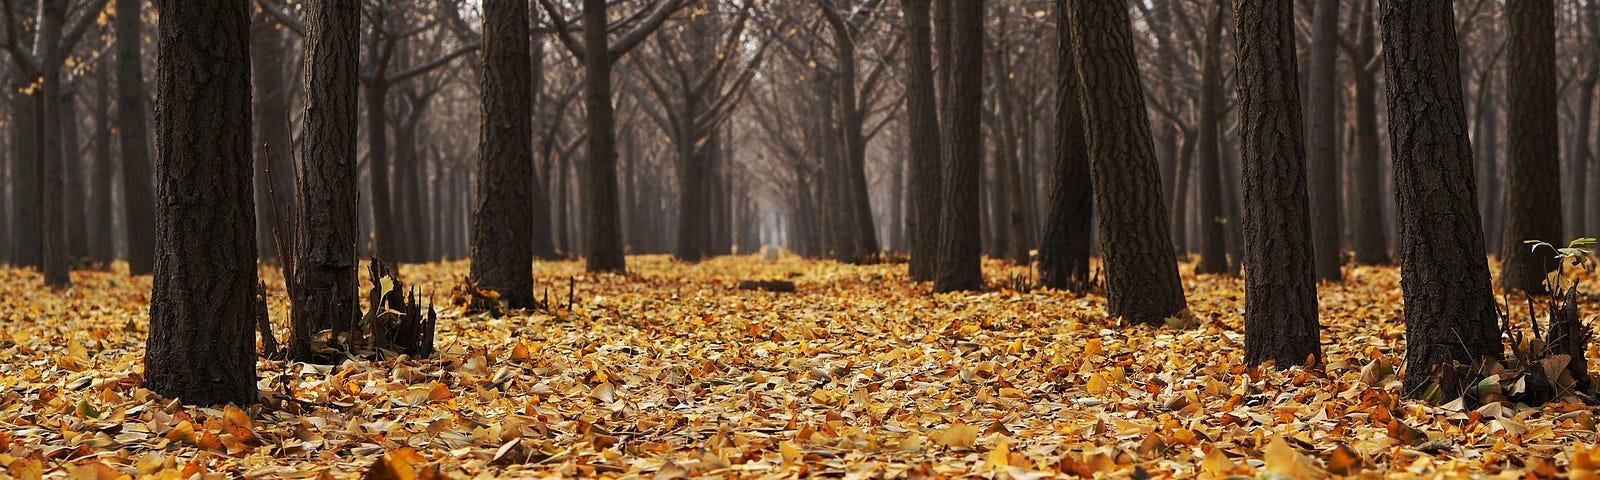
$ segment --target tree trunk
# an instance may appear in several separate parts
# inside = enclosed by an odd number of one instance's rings
[[[535,226],[529,213],[533,205],[532,117],[528,115],[533,103],[533,85],[528,25],[528,3],[524,0],[488,0],[484,2],[483,59],[483,119],[480,144],[478,189],[472,216],[472,248],[471,277],[480,287],[497,291],[511,308],[532,308],[536,303],[533,295],[531,235]]]
[[[356,0],[324,0],[307,3],[306,21],[307,33],[303,46],[304,130],[296,171],[301,175],[294,184],[297,195],[303,202],[295,217],[294,280],[289,358],[300,361],[312,361],[311,339],[317,330],[331,328],[341,332],[351,330],[359,314],[356,244],[358,237],[358,176],[356,158],[358,146],[357,100],[359,81],[360,2]]]
[[[91,233],[89,251],[91,260],[107,269],[115,259],[112,228],[114,222],[112,208],[112,184],[115,174],[112,155],[111,138],[113,130],[111,123],[111,91],[114,81],[111,75],[111,61],[103,56],[98,63],[96,77],[98,81],[94,106],[93,170],[91,174],[91,215],[88,221]],[[6,232],[0,231],[0,239]],[[0,219],[2,225],[5,219]]]
[[[1595,236],[1595,228],[1600,228],[1600,223],[1590,222],[1593,211],[1598,209],[1590,203],[1590,166],[1593,156],[1591,137],[1594,113],[1595,88],[1600,81],[1600,3],[1591,0],[1583,4],[1582,16],[1587,34],[1582,36],[1583,41],[1582,54],[1585,65],[1577,86],[1579,93],[1577,119],[1572,139],[1575,144],[1575,150],[1572,156],[1572,169],[1566,177],[1572,178],[1573,191],[1569,195],[1573,212],[1567,223],[1567,237]]]
[[[556,259],[556,249],[552,239],[551,201],[547,183],[535,180],[532,193],[534,202],[532,210],[532,253],[537,259]],[[531,87],[533,94],[534,107],[537,107],[538,94],[543,88],[545,52],[545,38],[536,34],[532,39],[530,47]],[[533,167],[537,178],[546,178],[552,175],[549,163],[543,167],[547,170],[540,173],[537,161]]]
[[[41,0],[36,50],[40,52],[42,93],[38,98],[41,114],[38,118],[41,137],[39,155],[36,160],[40,177],[39,223],[25,227],[40,229],[41,265],[45,285],[56,288],[67,287],[71,284],[67,266],[68,260],[64,197],[64,164],[66,159],[63,129],[65,113],[60,101],[64,91],[61,70],[63,59],[60,42],[66,11],[66,0]]]
[[[1194,155],[1198,138],[1199,129],[1187,129],[1182,132],[1181,144],[1175,161],[1173,183],[1174,190],[1171,196],[1171,213],[1169,221],[1171,226],[1170,240],[1175,253],[1175,258],[1186,260],[1189,253],[1188,231],[1187,227],[1189,223],[1190,186],[1193,182],[1193,173]]]
[[[1075,42],[1075,63],[1082,82],[1084,121],[1106,276],[1107,307],[1109,315],[1122,317],[1129,322],[1160,325],[1167,319],[1185,309],[1185,299],[1167,229],[1167,212],[1161,201],[1159,170],[1154,154],[1134,47],[1132,28],[1126,6],[1120,2],[1070,0],[1071,35]]]
[[[1293,3],[1268,0],[1236,0],[1236,71],[1244,197],[1245,272],[1245,361],[1252,366],[1273,360],[1279,368],[1317,362],[1321,357],[1310,216],[1308,207],[1305,151],[1302,146],[1294,39]]]
[[[1223,8],[1219,1],[1215,6],[1209,20],[1203,50],[1202,82],[1198,124],[1200,129],[1198,149],[1199,227],[1201,231],[1201,256],[1194,269],[1195,274],[1222,274],[1230,271],[1226,250],[1226,225],[1219,220],[1223,218],[1221,164],[1219,139],[1221,126],[1222,80],[1221,72]]]
[[[227,403],[247,405],[257,402],[254,341],[258,286],[253,218],[248,4],[247,0],[166,0],[156,3],[159,12],[158,103],[157,109],[159,205],[156,215],[157,248],[143,386],[163,396],[177,398],[186,404],[213,405]]]
[[[1471,364],[1483,357],[1499,357],[1503,348],[1475,200],[1474,172],[1462,95],[1452,1],[1448,0],[1414,0],[1405,2],[1382,2],[1380,15],[1397,209],[1400,222],[1400,256],[1406,338],[1405,394],[1419,396],[1440,368],[1448,368],[1452,362]],[[1443,399],[1461,393],[1447,375],[1442,386]]]
[[[155,246],[153,214],[155,206],[146,122],[144,84],[142,74],[140,41],[142,36],[141,0],[116,0],[116,11],[125,13],[115,15],[118,129],[123,178],[123,188],[129,271],[131,275],[150,274],[153,270]]]
[[[1524,241],[1537,240],[1564,245],[1562,222],[1555,58],[1554,5],[1548,0],[1509,0],[1505,7],[1508,37],[1507,54],[1508,161],[1506,171],[1506,219],[1502,244],[1502,282],[1505,287],[1540,294],[1548,292],[1543,283],[1547,272],[1557,266],[1549,251],[1532,251]]]
[[[1336,122],[1340,121],[1335,98],[1338,93],[1337,55],[1339,30],[1338,23],[1339,0],[1316,0],[1312,24],[1312,41],[1307,72],[1306,129],[1307,136],[1305,157],[1310,179],[1309,198],[1312,217],[1316,219],[1312,224],[1313,257],[1317,281],[1337,281],[1341,279],[1341,193],[1338,143]]]
[[[1391,262],[1388,250],[1388,223],[1384,221],[1383,184],[1376,95],[1376,69],[1360,66],[1376,55],[1375,41],[1376,29],[1373,18],[1374,1],[1363,2],[1359,12],[1360,32],[1352,59],[1354,86],[1356,154],[1353,158],[1352,179],[1354,208],[1350,216],[1355,228],[1354,243],[1356,263],[1366,265],[1382,265]]]
[[[58,119],[62,137],[61,164],[63,185],[61,206],[64,210],[65,254],[66,268],[71,268],[83,263],[88,254],[87,192],[83,184],[88,175],[83,156],[78,153],[82,151],[78,108],[76,100],[79,90],[77,78],[63,80],[61,93],[56,97],[61,113]]]
[[[1089,164],[1086,153],[1080,79],[1074,63],[1074,41],[1069,30],[1071,25],[1065,0],[1055,3],[1057,30],[1057,86],[1053,179],[1050,198],[1050,206],[1039,251],[1039,277],[1041,286],[1082,291],[1092,287],[1089,266],[1092,235],[1093,203]]]
[[[983,153],[981,116],[983,96],[984,0],[960,0],[953,2],[947,16],[950,52],[946,56],[952,60],[947,66],[951,77],[946,102],[944,122],[943,168],[941,175],[943,181],[938,271],[934,283],[934,291],[941,292],[982,289],[979,201]]]
[[[40,145],[39,139],[40,93],[36,91],[29,94],[20,93],[30,81],[25,79],[17,79],[12,95],[14,111],[11,131],[13,140],[12,151],[13,164],[12,193],[17,202],[14,207],[13,224],[15,228],[15,261],[18,266],[41,267],[41,242],[39,223],[40,169],[37,161]]]
[[[626,269],[619,214],[616,175],[615,118],[612,104],[611,73],[613,59],[608,52],[606,0],[584,0],[582,18],[584,41],[588,48],[584,61],[587,118],[588,126],[588,164],[585,170],[585,181],[581,192],[583,208],[587,210],[585,234],[587,271],[624,273]]]

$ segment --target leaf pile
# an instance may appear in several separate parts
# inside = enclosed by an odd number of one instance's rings
[[[844,476],[850,478],[986,477],[1027,479],[1076,476],[1221,478],[1233,475],[1315,479],[1331,475],[1541,478],[1593,478],[1600,463],[1594,414],[1582,405],[1558,403],[1534,408],[1493,403],[1471,411],[1457,404],[1431,406],[1399,398],[1403,329],[1397,272],[1389,268],[1354,268],[1345,283],[1321,288],[1326,367],[1280,371],[1242,366],[1242,285],[1236,277],[1185,277],[1194,328],[1126,327],[1102,317],[1103,298],[1050,291],[933,295],[904,279],[904,265],[854,266],[784,257],[770,263],[757,256],[720,258],[692,266],[649,255],[630,259],[631,276],[584,275],[578,262],[536,264],[541,297],[549,287],[550,310],[493,317],[465,305],[441,311],[432,359],[348,360],[334,367],[261,360],[262,404],[243,409],[182,407],[139,388],[150,278],[74,271],[74,289],[50,293],[32,272],[0,269],[0,468],[13,477],[140,478],[314,477],[439,478],[586,476],[637,478]],[[446,293],[464,277],[465,262],[402,267],[402,276],[425,295]],[[785,278],[796,286],[788,293],[738,289],[740,279]],[[278,272],[263,268],[274,319],[286,313]],[[1026,268],[985,265],[990,279],[1026,277]]]

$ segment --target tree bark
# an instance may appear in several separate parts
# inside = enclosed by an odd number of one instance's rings
[[[1452,1],[1445,0],[1382,1],[1380,16],[1397,208],[1400,222],[1400,259],[1406,333],[1405,394],[1412,396],[1422,395],[1439,367],[1448,368],[1453,361],[1470,364],[1482,357],[1501,357],[1502,345],[1475,198],[1474,172],[1461,86]],[[1440,385],[1445,399],[1460,393],[1459,386],[1448,382]]]
[[[18,79],[13,85],[13,121],[11,128],[13,142],[12,149],[13,167],[12,190],[17,202],[14,208],[13,220],[15,228],[15,261],[18,266],[41,267],[40,204],[40,166],[37,161],[40,145],[39,129],[40,103],[41,94],[36,91],[25,94],[20,92],[31,82],[26,79]]]
[[[472,246],[471,277],[480,287],[497,291],[511,308],[532,308],[536,303],[533,295],[531,235],[535,227],[530,211],[533,206],[532,118],[528,115],[533,103],[533,86],[526,0],[486,0],[483,5],[485,20],[483,34],[483,120],[480,145],[478,188],[472,216]]]
[[[945,144],[943,150],[941,229],[938,270],[933,289],[938,292],[982,289],[979,198],[983,155],[981,115],[983,106],[984,0],[961,0],[953,2],[948,16],[950,36],[949,69],[950,81],[945,110],[949,114],[943,123]]]
[[[1505,7],[1508,39],[1507,56],[1508,160],[1506,170],[1506,218],[1502,248],[1502,282],[1505,287],[1540,294],[1548,292],[1543,283],[1546,275],[1556,264],[1548,251],[1534,252],[1524,242],[1532,239],[1564,245],[1562,222],[1555,58],[1554,7],[1550,0],[1509,0]]]
[[[584,0],[582,18],[584,42],[588,49],[583,59],[585,76],[586,107],[588,127],[588,164],[585,170],[585,181],[580,193],[583,208],[587,210],[585,219],[586,269],[590,273],[601,272],[625,273],[626,268],[618,204],[614,109],[612,103],[611,72],[614,60],[608,50],[606,0]]]
[[[153,217],[155,206],[146,122],[144,84],[142,73],[141,37],[142,21],[138,13],[142,4],[141,0],[116,0],[116,12],[122,12],[115,17],[118,126],[120,153],[123,172],[123,186],[128,265],[130,275],[150,274],[153,270],[155,246]]]
[[[61,35],[66,12],[66,0],[41,0],[36,51],[40,52],[42,94],[39,98],[41,114],[38,118],[41,138],[38,154],[40,199],[37,224],[25,226],[40,229],[40,253],[43,278],[46,286],[57,288],[67,287],[71,284],[67,266],[68,260],[64,197],[64,164],[66,160],[63,129],[65,113],[60,100],[64,92],[61,68],[64,54],[61,50]]]
[[[1239,113],[1244,210],[1245,330],[1245,362],[1253,366],[1271,360],[1280,368],[1308,363],[1316,364],[1321,358],[1310,212],[1307,199],[1306,154],[1302,144],[1295,54],[1293,3],[1270,0],[1236,0],[1236,79]]]
[[[1167,229],[1167,212],[1161,201],[1159,170],[1154,152],[1134,47],[1132,28],[1126,5],[1121,2],[1069,0],[1076,66],[1082,82],[1084,120],[1106,276],[1107,312],[1131,322],[1156,325],[1185,309],[1185,299]]]
[[[158,99],[157,103],[159,204],[156,214],[157,248],[143,386],[165,397],[175,397],[188,404],[211,405],[227,403],[247,405],[257,402],[254,337],[257,308],[257,283],[252,190],[251,123],[248,2],[244,0],[163,0],[156,3],[159,13]]]
[[[294,280],[289,358],[304,362],[312,359],[310,340],[317,330],[332,328],[338,331],[351,331],[359,314],[356,244],[358,237],[357,100],[359,81],[359,48],[361,7],[358,0],[318,0],[307,3],[305,40],[303,45],[304,131],[296,170],[300,176],[294,190],[303,202],[295,215]]]
[[[1039,251],[1039,278],[1042,286],[1082,291],[1092,287],[1089,266],[1092,236],[1093,204],[1089,162],[1086,153],[1080,81],[1074,62],[1075,57],[1066,0],[1055,1],[1057,32],[1057,88],[1053,178],[1050,197],[1050,206]]]
[[[1230,271],[1226,250],[1226,235],[1222,202],[1222,180],[1219,136],[1221,127],[1222,79],[1222,47],[1223,5],[1217,1],[1210,16],[1204,41],[1201,94],[1199,112],[1198,176],[1199,198],[1199,227],[1201,231],[1201,256],[1193,271],[1197,274],[1223,274]]]
[[[909,208],[910,280],[926,283],[938,274],[939,228],[939,193],[941,189],[939,150],[939,102],[934,91],[933,50],[933,27],[930,22],[931,0],[903,0],[906,11],[906,119],[910,144],[910,192]]]
[[[114,221],[113,217],[112,184],[115,174],[115,167],[113,163],[111,140],[113,129],[111,122],[111,93],[114,81],[111,75],[111,60],[103,56],[98,62],[97,85],[94,106],[93,171],[91,175],[91,214],[88,221],[91,233],[89,251],[91,260],[109,269],[115,258],[112,228]],[[0,232],[2,238],[5,232]]]
[[[1312,24],[1312,42],[1307,76],[1306,123],[1306,161],[1310,174],[1309,198],[1312,217],[1316,219],[1312,224],[1313,257],[1316,279],[1320,281],[1338,281],[1343,277],[1340,270],[1341,258],[1341,173],[1338,148],[1337,123],[1340,119],[1335,97],[1338,93],[1337,51],[1339,38],[1338,20],[1339,0],[1316,0]]]

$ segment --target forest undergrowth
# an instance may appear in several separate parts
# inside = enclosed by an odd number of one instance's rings
[[[351,360],[330,367],[261,359],[258,366],[263,403],[241,409],[184,407],[139,388],[150,279],[117,273],[73,272],[73,289],[51,293],[33,272],[0,268],[0,468],[15,477],[288,478],[463,478],[568,476],[633,478],[770,477],[922,478],[971,476],[1026,479],[1073,476],[1222,478],[1233,475],[1317,478],[1330,475],[1540,478],[1592,478],[1600,455],[1594,412],[1580,404],[1555,402],[1541,407],[1433,405],[1402,399],[1398,374],[1404,333],[1396,268],[1347,267],[1345,283],[1320,286],[1325,365],[1281,371],[1243,366],[1242,281],[1232,276],[1183,276],[1193,318],[1164,327],[1124,326],[1103,318],[1102,297],[1054,291],[1013,292],[1028,269],[986,263],[990,292],[938,295],[905,280],[904,265],[855,266],[793,258],[725,257],[690,266],[659,255],[629,258],[630,276],[583,274],[580,261],[536,264],[539,293],[553,308],[496,318],[463,314],[448,297],[467,271],[466,262],[403,266],[402,278],[442,304],[434,359]],[[282,336],[286,312],[282,278],[273,268],[263,268],[273,319]],[[797,285],[793,293],[739,290],[739,280],[785,279]],[[1585,300],[1585,316],[1600,306]]]

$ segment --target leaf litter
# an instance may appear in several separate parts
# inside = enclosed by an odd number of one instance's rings
[[[32,272],[0,268],[0,469],[15,478],[496,478],[500,477],[737,478],[843,477],[848,478],[1266,477],[1270,478],[1385,477],[1598,478],[1600,455],[1593,411],[1581,404],[1434,406],[1399,397],[1403,332],[1397,271],[1392,268],[1355,267],[1344,284],[1323,284],[1321,294],[1325,366],[1278,371],[1242,365],[1242,284],[1234,277],[1185,275],[1192,329],[1129,327],[1103,317],[1102,298],[1054,291],[1015,292],[1000,286],[990,292],[934,295],[904,279],[904,265],[856,266],[791,258],[725,257],[690,266],[660,256],[631,257],[631,276],[583,274],[580,262],[539,263],[535,274],[553,309],[498,317],[442,312],[434,358],[349,359],[336,366],[260,360],[258,370],[263,404],[241,408],[185,407],[139,388],[150,278],[100,272],[74,272],[74,289],[51,294]],[[402,266],[402,277],[426,292],[448,293],[466,272],[466,262]],[[264,267],[273,316],[281,326],[286,310],[281,276]],[[740,290],[738,283],[751,278],[781,278],[796,284],[795,292]],[[1025,268],[986,264],[991,279],[1028,275]]]

